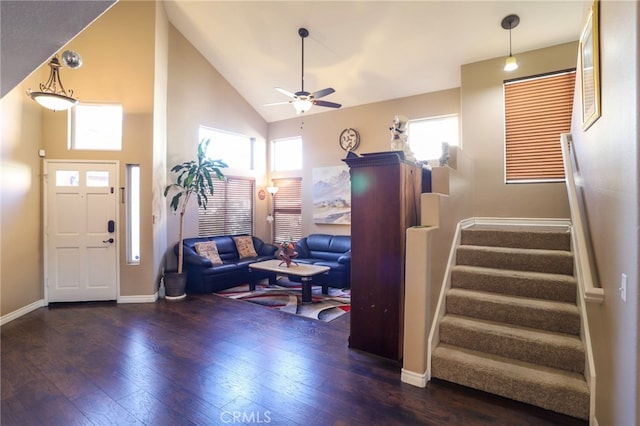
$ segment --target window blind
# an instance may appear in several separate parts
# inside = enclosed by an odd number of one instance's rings
[[[273,227],[273,235],[274,243],[279,243],[285,241],[298,241],[302,236],[302,211],[301,188],[301,178],[273,179],[274,184],[279,188],[273,199],[273,214],[274,218]]]
[[[504,83],[505,110],[505,162],[507,182],[545,181],[564,181],[564,172],[559,134],[570,131],[575,79],[575,70]]]
[[[255,182],[252,178],[231,177],[227,176],[226,181],[214,179],[214,196],[209,198],[207,208],[199,207],[199,236],[208,236],[242,234],[253,235],[254,200]]]

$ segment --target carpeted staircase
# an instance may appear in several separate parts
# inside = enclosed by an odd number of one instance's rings
[[[502,229],[477,227],[462,230],[461,241],[456,251],[456,263],[451,272],[451,288],[446,292],[445,313],[439,323],[439,342],[431,356],[431,376],[488,392],[582,419],[589,418],[589,390],[584,377],[585,355],[584,345],[580,338],[581,320],[576,301],[577,290],[573,270],[573,259],[569,232]]]

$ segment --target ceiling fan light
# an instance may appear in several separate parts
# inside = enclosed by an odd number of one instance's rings
[[[504,71],[513,71],[517,69],[518,65],[515,57],[511,55],[507,57],[505,62]]]
[[[313,104],[310,100],[303,99],[299,99],[295,101],[294,100],[293,105],[297,114],[300,114],[306,112],[311,108]]]

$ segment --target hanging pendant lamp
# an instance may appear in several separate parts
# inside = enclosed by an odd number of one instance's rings
[[[73,90],[66,91],[60,79],[59,70],[61,65],[56,54],[49,63],[50,71],[49,78],[46,83],[39,85],[40,91],[35,92],[30,89],[26,91],[30,97],[44,107],[54,111],[64,111],[74,106],[78,103],[77,99],[73,97]]]
[[[504,69],[506,71],[512,71],[517,69],[518,65],[516,59],[512,54],[512,49],[511,30],[518,26],[520,20],[518,15],[512,14],[507,16],[502,20],[501,24],[502,28],[509,30],[509,55],[506,59]]]

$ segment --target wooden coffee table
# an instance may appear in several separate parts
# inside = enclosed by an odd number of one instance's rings
[[[312,287],[311,283],[314,276],[326,273],[331,269],[327,266],[318,266],[310,264],[297,263],[293,263],[288,267],[282,263],[281,259],[274,259],[265,261],[253,263],[249,265],[250,269],[265,271],[270,273],[269,282],[273,284],[277,275],[287,275],[300,277],[302,285],[302,303],[311,303],[312,299]],[[255,291],[255,281],[250,281],[250,291]]]

